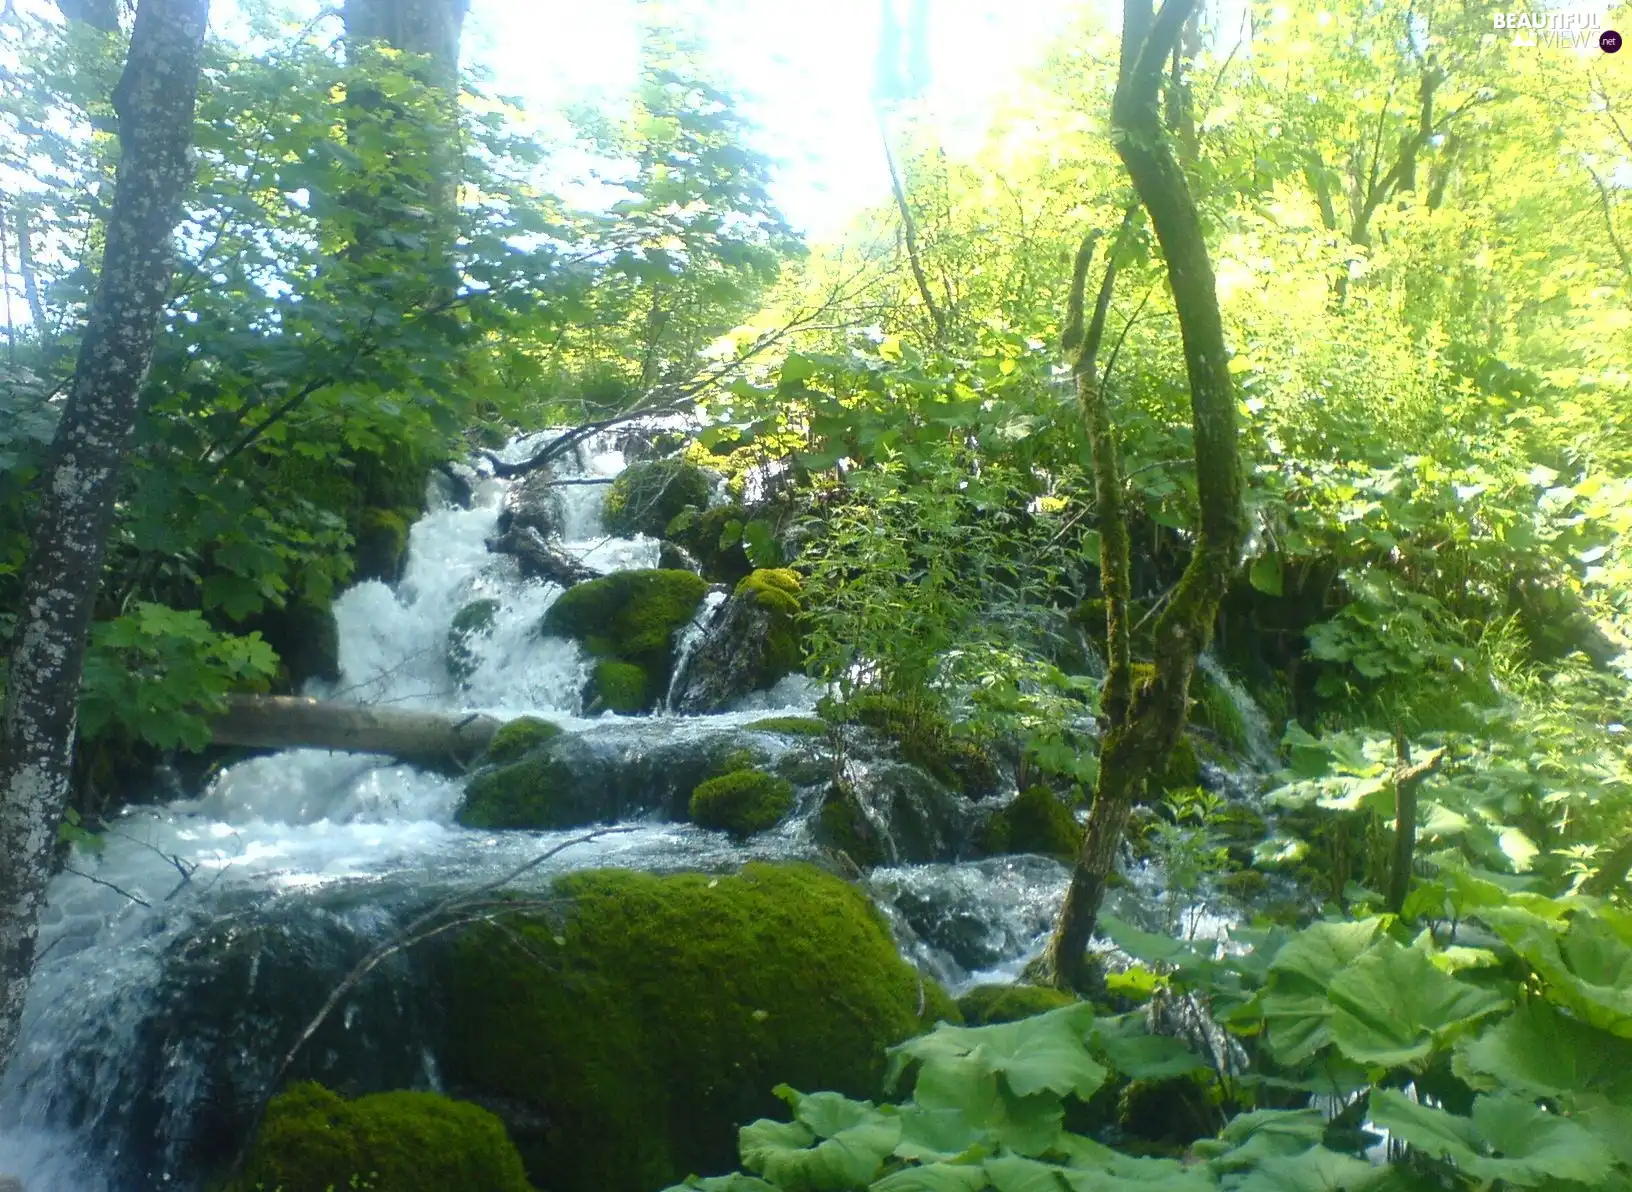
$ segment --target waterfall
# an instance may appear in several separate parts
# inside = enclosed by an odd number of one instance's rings
[[[0,1173],[20,1176],[28,1192],[195,1192],[242,1123],[218,1103],[221,1078],[239,1090],[263,1087],[296,1029],[278,999],[290,987],[329,989],[363,953],[390,934],[425,896],[487,882],[578,832],[471,831],[454,822],[464,780],[374,756],[291,750],[236,762],[184,797],[128,805],[93,850],[77,846],[70,867],[52,881],[17,1055],[0,1086]],[[586,779],[604,786],[626,830],[568,850],[533,875],[538,884],[577,867],[730,869],[745,859],[812,857],[816,786],[806,787],[796,819],[743,845],[689,824],[655,820],[651,808],[684,800],[673,758],[767,715],[809,714],[819,689],[796,675],[716,716],[584,716],[581,697],[589,663],[576,643],[540,634],[540,621],[561,588],[521,576],[513,560],[486,550],[511,482],[481,480],[467,509],[440,500],[412,527],[405,573],[396,585],[360,582],[335,601],[341,678],[309,694],[363,704],[545,716],[567,730]],[[908,949],[954,985],[1012,972],[1038,947],[1065,880],[1064,867],[1041,858],[997,858],[981,862],[899,863],[875,875],[871,889],[897,920]],[[438,1087],[430,1024],[405,990],[419,978],[411,955],[348,1003],[322,1058],[337,1072],[366,1071],[376,1087]],[[606,483],[561,486],[561,548],[600,572],[657,566],[659,542],[608,536],[600,522]],[[552,466],[556,478],[607,481],[625,466],[614,439],[603,434]],[[469,641],[469,664],[450,674],[446,642],[453,617],[474,599],[497,602],[490,631]],[[503,457],[519,461],[554,435],[549,432],[512,442]],[[937,850],[952,846],[927,823],[915,830]],[[676,643],[683,656],[696,646],[700,629]],[[767,754],[791,747],[761,733]],[[961,803],[948,821],[963,825],[972,813]],[[897,816],[918,805],[896,794]]]

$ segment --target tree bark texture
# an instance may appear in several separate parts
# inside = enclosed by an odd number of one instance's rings
[[[1106,595],[1108,636],[1114,653],[1102,705],[1103,730],[1098,784],[1085,836],[1045,961],[1054,982],[1069,987],[1082,982],[1084,954],[1115,865],[1133,803],[1178,740],[1187,716],[1189,682],[1238,559],[1244,531],[1235,401],[1214,278],[1200,218],[1158,106],[1164,70],[1196,0],[1169,0],[1153,15],[1150,0],[1125,0],[1120,75],[1112,112],[1113,139],[1162,249],[1180,328],[1190,389],[1200,516],[1192,556],[1168,604],[1152,629],[1154,673],[1135,687],[1129,666],[1114,684],[1128,585],[1127,528],[1115,434],[1092,360],[1075,370],[1093,447],[1101,536],[1101,586]],[[1106,306],[1116,261],[1114,251],[1100,305]]]
[[[122,146],[100,275],[68,397],[41,484],[41,498],[23,585],[0,743],[0,1068],[13,1051],[34,957],[38,921],[56,833],[68,796],[78,694],[86,637],[96,595],[105,540],[112,521],[123,460],[129,448],[172,269],[172,235],[192,169],[188,158],[208,0],[141,0],[124,71],[113,95]]]

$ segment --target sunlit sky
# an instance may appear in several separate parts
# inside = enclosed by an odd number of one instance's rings
[[[762,132],[759,147],[779,161],[775,198],[794,225],[817,237],[835,232],[859,207],[888,197],[888,178],[871,99],[881,23],[880,0],[693,0],[665,11],[689,15],[722,81],[741,94]],[[465,62],[492,70],[492,88],[542,108],[597,92],[610,97],[626,91],[635,79],[638,25],[645,5],[636,0],[598,0],[594,3],[528,3],[515,0],[473,0],[463,44]],[[1085,0],[929,0],[930,87],[925,99],[951,153],[972,147],[994,102],[1040,59]]]

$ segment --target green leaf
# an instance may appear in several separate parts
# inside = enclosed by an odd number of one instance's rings
[[[835,1127],[844,1120],[852,1122],[817,1142],[817,1133],[803,1122],[779,1123],[761,1119],[739,1131],[739,1149],[744,1166],[778,1186],[806,1189],[810,1192],[846,1192],[871,1182],[884,1160],[892,1153],[900,1137],[900,1121],[862,1103],[849,1102],[836,1094],[820,1093],[811,1114],[825,1127]],[[784,1086],[781,1092],[785,1099],[798,1101],[801,1108],[806,1099]],[[858,1116],[854,1110],[861,1105],[867,1112]]]
[[[1129,1014],[1112,1019],[1101,1019],[1096,1025],[1094,1040],[1116,1071],[1137,1080],[1163,1080],[1207,1068],[1208,1064],[1184,1043],[1173,1037],[1148,1033],[1142,1014]]]
[[[1271,552],[1260,556],[1253,560],[1249,572],[1249,581],[1252,587],[1266,594],[1279,597],[1283,594],[1283,572],[1281,559],[1278,553]]]
[[[1476,1097],[1471,1117],[1466,1118],[1415,1102],[1396,1090],[1386,1089],[1373,1092],[1369,1108],[1372,1120],[1412,1146],[1432,1156],[1448,1159],[1469,1175],[1483,1181],[1501,1180],[1520,1187],[1540,1187],[1560,1180],[1594,1184],[1607,1177],[1616,1162],[1612,1153],[1593,1133],[1575,1121],[1547,1112],[1528,1100],[1506,1093]]]
[[[1331,980],[1327,993],[1334,1009],[1329,1026],[1334,1044],[1350,1059],[1362,1064],[1395,1067],[1426,1059],[1444,1034],[1504,1008],[1509,1000],[1495,992],[1467,984],[1440,971],[1422,951],[1404,947],[1385,937]]]
[[[910,1167],[875,1182],[869,1186],[869,1192],[979,1192],[989,1186],[983,1167],[942,1163],[934,1163],[929,1165]]]
[[[1476,1038],[1465,1038],[1458,1043],[1455,1060],[1457,1074],[1475,1087],[1489,1092],[1499,1087],[1533,1096],[1573,1097],[1585,1094],[1602,1094],[1618,1100],[1632,1101],[1632,1043],[1568,1016],[1541,998],[1528,998],[1508,1016]]]
[[[1226,1185],[1232,1192],[1362,1192],[1380,1184],[1388,1178],[1389,1168],[1376,1166],[1359,1159],[1316,1146],[1298,1155],[1268,1158],[1234,1182]]]
[[[1046,1091],[1062,1096],[1071,1092],[1086,1100],[1103,1084],[1108,1074],[1088,1053],[1084,1042],[1095,1016],[1091,1003],[1079,1002],[1043,1014],[1009,1023],[973,1028],[942,1024],[934,1032],[891,1048],[891,1084],[912,1059],[923,1061],[926,1074],[934,1065],[966,1064],[969,1073],[1001,1075],[1007,1089],[1020,1098]]]

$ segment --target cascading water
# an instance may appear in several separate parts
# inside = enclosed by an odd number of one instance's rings
[[[0,1173],[20,1176],[28,1192],[142,1192],[159,1186],[193,1190],[206,1175],[200,1156],[220,1158],[243,1125],[241,1108],[219,1104],[223,1086],[238,1095],[263,1089],[299,1027],[278,997],[292,985],[330,987],[427,897],[488,882],[579,832],[482,832],[454,823],[463,781],[380,757],[294,749],[233,764],[193,796],[126,810],[93,853],[80,848],[51,887],[19,1050],[0,1088]],[[772,712],[809,712],[816,690],[797,678],[739,701],[738,710],[710,716],[584,716],[580,697],[589,665],[576,643],[539,634],[539,621],[561,588],[520,576],[514,561],[486,549],[509,485],[488,479],[475,486],[471,507],[435,507],[412,528],[406,572],[398,584],[360,583],[336,601],[342,680],[315,695],[355,703],[547,717],[569,731],[587,782],[600,783],[625,830],[567,850],[531,876],[539,884],[568,869],[613,865],[655,870],[732,868],[749,858],[812,857],[811,797],[787,823],[746,843],[643,813],[687,794],[654,789],[677,781],[666,758]],[[1037,858],[993,858],[982,862],[897,865],[874,873],[871,887],[897,923],[909,951],[953,986],[1014,972],[1037,949],[1065,882],[1064,866]],[[431,1027],[404,988],[416,980],[412,959],[398,958],[330,1031],[320,1062],[347,1076],[365,1070],[375,1087],[439,1087]],[[658,565],[659,542],[607,536],[599,522],[604,483],[560,486],[561,548],[600,572]],[[477,598],[496,601],[491,631],[472,641],[462,680],[449,673],[446,638],[456,612]],[[558,479],[609,481],[625,464],[614,443],[603,435],[552,467]],[[924,821],[908,827],[934,855],[948,855],[947,832]],[[897,815],[923,813],[921,787],[896,796]],[[512,443],[506,458],[526,458],[547,436]],[[697,644],[699,630],[683,630],[677,645],[682,657]],[[767,736],[765,750],[788,749]]]

